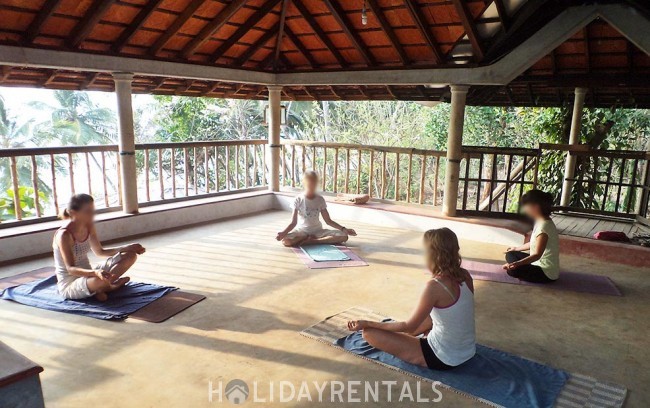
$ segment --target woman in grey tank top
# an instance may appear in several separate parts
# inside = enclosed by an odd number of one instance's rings
[[[80,299],[95,296],[98,300],[103,301],[107,299],[107,293],[116,290],[128,282],[130,278],[121,276],[134,264],[138,255],[143,254],[146,250],[139,244],[131,244],[114,248],[104,248],[98,238],[94,225],[95,208],[92,196],[85,194],[77,194],[72,197],[60,217],[68,222],[56,232],[53,242],[53,250],[58,292],[66,299]],[[98,256],[108,258],[93,267],[90,263],[88,256],[90,249]]]

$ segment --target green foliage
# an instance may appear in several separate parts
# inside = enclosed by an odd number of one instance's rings
[[[18,199],[20,203],[20,207],[22,211],[23,217],[29,217],[36,216],[36,205],[34,197],[34,192],[33,188],[20,186],[18,190]],[[16,218],[15,209],[15,198],[13,189],[9,189],[0,195],[0,220],[12,220]],[[43,210],[43,203],[48,200],[44,192],[39,191],[39,208],[42,213]]]

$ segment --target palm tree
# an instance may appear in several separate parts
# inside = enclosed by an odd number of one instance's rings
[[[43,110],[50,113],[50,117],[37,125],[35,133],[41,137],[50,141],[55,141],[62,145],[83,145],[116,143],[116,118],[114,112],[107,108],[100,107],[93,103],[86,92],[68,91],[55,91],[54,96],[57,102],[55,107],[42,102],[30,102],[31,107]]]

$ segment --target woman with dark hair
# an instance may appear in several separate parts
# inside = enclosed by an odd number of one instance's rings
[[[503,267],[510,276],[526,281],[537,283],[551,283],[559,278],[559,236],[555,225],[551,218],[553,199],[552,194],[534,189],[529,191],[522,196],[521,203],[523,212],[534,221],[534,228],[529,242],[521,246],[508,248],[506,252],[506,263]],[[530,253],[522,252],[530,250]]]
[[[107,293],[120,288],[128,282],[130,278],[121,276],[134,264],[138,255],[143,254],[146,250],[139,244],[130,244],[125,246],[113,248],[104,248],[98,238],[94,225],[95,210],[93,197],[87,194],[75,194],[70,200],[60,217],[68,222],[56,232],[53,242],[53,248],[58,291],[65,299],[80,299],[94,296],[99,300],[104,302],[107,298]],[[96,255],[108,258],[93,268],[90,264],[88,253],[91,249]]]

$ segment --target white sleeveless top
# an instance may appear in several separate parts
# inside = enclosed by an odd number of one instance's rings
[[[64,288],[71,282],[77,279],[78,277],[69,274],[60,249],[57,243],[56,236],[53,242],[53,249],[55,269],[58,285],[60,289]],[[87,269],[92,269],[88,255],[91,248],[90,245],[89,235],[84,241],[78,241],[73,237],[74,242],[73,246],[74,266]],[[57,230],[57,234],[68,228],[69,224]]]
[[[433,308],[430,314],[433,325],[427,337],[428,343],[440,361],[450,366],[458,366],[473,357],[476,351],[474,309],[474,302],[473,293],[464,282],[460,286],[459,296],[452,305],[444,308]],[[454,298],[453,292],[437,279],[432,278],[437,282]]]

